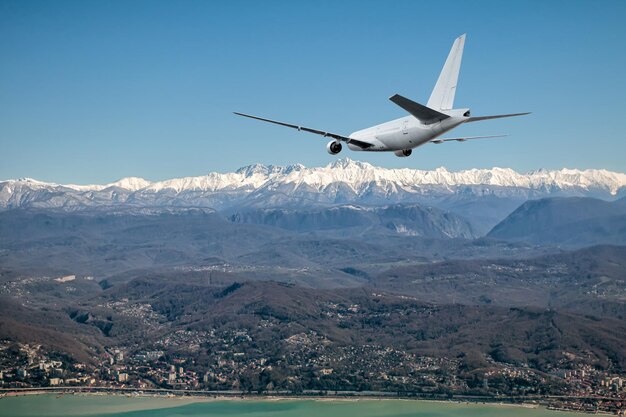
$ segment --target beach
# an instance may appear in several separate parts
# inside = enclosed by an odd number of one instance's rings
[[[352,415],[367,417],[398,417],[402,416],[429,417],[435,415],[439,417],[495,417],[499,416],[516,417],[554,417],[560,415],[573,416],[585,416],[581,413],[553,411],[531,404],[491,404],[439,401],[391,399],[368,399],[358,398],[344,399],[316,398],[298,399],[278,397],[259,398],[221,397],[163,397],[131,395],[85,394],[55,394],[27,395],[6,396],[0,400],[0,417],[25,417],[98,416],[141,417],[145,416],[166,417],[183,415],[188,416],[215,416],[244,417],[249,416],[306,417],[321,416],[330,417]]]

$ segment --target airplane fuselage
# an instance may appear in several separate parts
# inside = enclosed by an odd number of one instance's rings
[[[469,119],[469,117],[461,116],[452,116],[442,121],[436,123],[425,125],[413,116],[407,116],[364,129],[349,134],[349,138],[374,144],[373,146],[364,149],[349,142],[347,144],[349,148],[354,151],[399,151],[412,149],[429,142],[443,134],[459,126]]]

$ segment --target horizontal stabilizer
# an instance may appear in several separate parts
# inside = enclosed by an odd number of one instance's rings
[[[485,116],[471,117],[465,122],[472,122],[486,120],[501,118],[512,117],[526,115],[531,114],[531,112],[524,112],[526,113],[505,114],[499,115]]]
[[[491,135],[489,136],[470,136],[466,137],[448,138],[434,139],[429,142],[429,143],[440,144],[445,142],[454,141],[463,142],[469,140],[479,139],[492,138],[499,138],[509,136],[507,135]]]
[[[426,125],[438,122],[451,116],[444,114],[399,95],[396,94],[389,98],[392,102],[405,110]]]

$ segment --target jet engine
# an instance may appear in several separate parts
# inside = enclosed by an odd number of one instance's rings
[[[342,145],[340,142],[336,141],[332,141],[328,143],[326,147],[329,154],[334,155],[338,154],[342,149]]]
[[[412,153],[412,149],[407,149],[403,150],[395,151],[394,154],[399,157],[407,157],[411,155]]]

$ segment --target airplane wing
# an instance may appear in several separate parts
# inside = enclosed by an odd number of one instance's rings
[[[524,113],[506,114],[498,115],[486,116],[470,117],[467,121],[466,119],[465,123],[470,122],[493,119],[511,117],[526,115],[531,114],[531,112],[526,112]]]
[[[297,125],[291,124],[269,119],[263,118],[256,116],[235,112],[233,113],[237,115],[254,119],[275,124],[292,128],[296,129],[299,131],[303,131],[320,135],[325,137],[329,137],[337,140],[342,141],[353,144],[361,148],[365,149],[373,146],[373,144],[358,140],[349,138],[349,137],[329,132],[319,130]]]
[[[467,140],[481,139],[486,138],[496,138],[505,137],[509,135],[491,135],[489,136],[470,136],[466,137],[448,138],[434,139],[428,142],[430,143],[439,144],[450,141],[454,141],[463,142]]]

